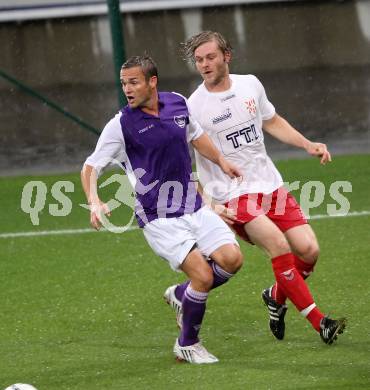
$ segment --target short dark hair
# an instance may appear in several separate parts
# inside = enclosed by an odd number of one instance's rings
[[[232,47],[228,40],[225,39],[222,34],[218,32],[207,30],[209,31],[204,31],[189,38],[186,42],[182,43],[182,50],[185,61],[186,60],[194,63],[194,53],[197,48],[201,45],[208,42],[213,41],[217,43],[219,48],[223,54],[228,53],[232,54]]]
[[[145,55],[141,56],[133,56],[126,60],[123,65],[122,64],[121,70],[135,67],[139,67],[143,70],[144,75],[147,82],[151,77],[156,76],[158,79],[158,73],[157,66],[153,59],[149,56],[148,55]]]

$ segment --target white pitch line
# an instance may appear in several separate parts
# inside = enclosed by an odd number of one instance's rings
[[[93,229],[89,228],[85,228],[81,229],[67,229],[57,230],[35,231],[24,232],[2,233],[0,234],[0,238],[8,238],[31,237],[41,236],[60,235],[83,234],[88,233],[97,233],[97,231]],[[307,219],[313,220],[317,219],[338,218],[351,217],[368,216],[370,215],[370,211],[367,210],[363,211],[356,211],[345,214],[330,215],[324,214],[312,215]],[[124,230],[124,232],[138,230],[141,229],[137,226],[131,226]],[[115,229],[111,229],[115,232],[121,232],[123,228],[117,228]],[[101,229],[100,232],[109,232],[109,230],[105,229]]]
[[[308,219],[322,219],[344,217],[353,217],[364,216],[368,216],[370,215],[370,211],[368,210],[364,210],[366,211],[358,211],[350,212],[346,214],[342,214],[330,215],[327,214],[315,215],[310,216]]]
[[[88,233],[99,233],[97,231],[91,228],[83,228],[81,229],[65,229],[59,230],[37,231],[26,232],[4,233],[0,234],[0,238],[9,238],[30,237],[40,236],[59,235],[83,234]],[[137,226],[133,226],[128,228],[123,231],[130,231],[137,230],[140,228]],[[110,231],[117,232],[122,232],[122,227],[121,229],[117,228]],[[102,228],[99,232],[109,232],[109,230]]]

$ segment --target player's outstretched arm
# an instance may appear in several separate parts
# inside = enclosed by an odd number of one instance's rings
[[[205,133],[204,133],[191,142],[194,148],[203,156],[216,164],[220,166],[224,173],[228,175],[231,178],[237,178],[242,177],[241,170],[236,166],[225,159],[221,153],[216,147],[213,143],[209,136]]]
[[[319,157],[321,164],[325,164],[331,161],[331,156],[325,144],[312,142],[306,138],[298,131],[292,126],[282,117],[277,114],[275,114],[272,118],[263,122],[263,129],[275,138],[287,144],[295,146],[306,150],[310,155]]]
[[[106,214],[106,215],[110,216],[110,212],[108,206],[99,199],[97,191],[97,181],[98,175],[94,167],[90,166],[92,165],[85,164],[81,172],[81,180],[82,186],[86,196],[88,203],[90,207],[90,220],[91,226],[97,230],[99,230],[102,225],[102,215]]]

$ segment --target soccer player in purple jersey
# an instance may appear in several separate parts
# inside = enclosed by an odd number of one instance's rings
[[[179,359],[199,364],[218,362],[217,358],[208,352],[201,343],[198,336],[204,315],[209,291],[223,284],[241,268],[243,259],[234,235],[224,221],[207,206],[203,206],[192,177],[191,159],[188,148],[189,142],[203,156],[217,164],[226,175],[235,179],[240,176],[239,169],[225,159],[189,113],[185,98],[177,93],[157,92],[158,75],[156,65],[149,56],[133,56],[123,64],[120,74],[123,90],[129,102],[104,128],[93,154],[87,158],[81,173],[82,184],[90,207],[90,223],[96,230],[101,227],[104,214],[110,215],[107,205],[100,200],[97,191],[97,179],[100,172],[112,158],[121,161],[136,193],[135,213],[139,226],[143,228],[145,238],[155,253],[168,261],[172,269],[185,272],[190,281],[180,286],[170,286],[165,293],[165,299],[176,311],[181,331],[174,345],[174,354]]]

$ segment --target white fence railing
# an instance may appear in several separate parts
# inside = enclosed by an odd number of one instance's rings
[[[7,0],[0,0],[0,22],[10,21],[70,17],[107,14],[107,2],[104,0],[15,0],[11,1]],[[214,6],[259,3],[278,2],[283,0],[120,0],[120,6],[121,12],[133,12],[148,11],[168,9],[210,7]],[[287,1],[298,1],[296,0],[284,0]]]

